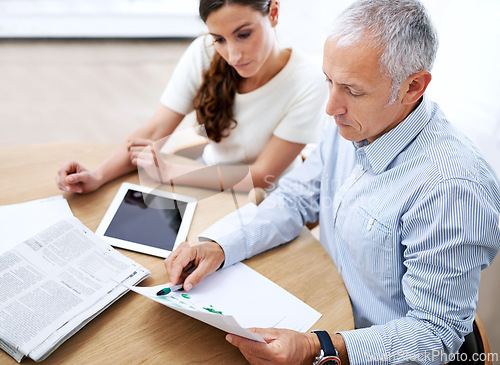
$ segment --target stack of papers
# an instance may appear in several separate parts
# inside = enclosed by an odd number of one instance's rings
[[[64,218],[74,217],[66,199],[61,195],[53,197],[16,204],[10,205],[0,206],[0,231],[2,234],[0,244],[0,254],[7,251],[37,233]]]
[[[0,347],[19,362],[25,357],[29,357],[36,361],[42,361],[66,340],[128,291],[122,284],[135,285],[151,274],[147,269],[115,250],[81,223],[77,218],[73,217],[65,199],[55,199],[1,207],[0,212],[3,219],[11,219],[12,225],[5,227],[6,240],[2,239],[0,258]],[[33,236],[31,232],[46,224],[52,224]],[[68,209],[70,217],[60,220],[58,213],[68,214]],[[30,217],[31,214],[49,211],[53,214],[43,214]],[[28,236],[23,242],[16,244],[17,238]],[[53,219],[59,219],[55,224],[50,223]]]

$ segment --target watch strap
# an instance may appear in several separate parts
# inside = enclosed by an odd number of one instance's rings
[[[311,331],[314,333],[318,336],[321,347],[322,351],[323,349],[324,356],[337,356],[338,358],[338,353],[334,346],[330,337],[330,336],[327,331],[322,330],[319,330],[315,331]]]

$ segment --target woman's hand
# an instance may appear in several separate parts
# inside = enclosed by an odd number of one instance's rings
[[[84,193],[88,193],[97,190],[102,184],[99,178],[92,172],[88,170],[81,164],[73,160],[68,160],[61,165],[56,175],[56,183],[59,189],[64,191],[81,194]]]
[[[134,138],[127,141],[127,148],[129,153],[130,163],[131,161],[132,165],[137,166],[137,160],[139,156],[143,151],[148,151],[144,149],[147,147],[149,150],[153,149],[153,145],[154,141],[149,139],[139,138]]]
[[[176,285],[184,281],[184,290],[188,291],[195,286],[205,277],[219,268],[224,261],[225,255],[220,245],[215,242],[184,242],[165,259],[164,263],[172,285]]]
[[[128,148],[131,161],[138,169],[140,175],[143,170],[149,178],[161,183],[172,183],[174,179],[183,178],[183,176],[200,168],[200,166],[192,166],[177,162],[172,162],[172,158],[167,160],[160,151],[165,141],[161,140],[156,142],[144,139],[134,139],[129,141],[129,146]]]
[[[138,139],[133,139],[128,142],[128,149],[131,163],[138,168],[142,169],[151,179],[163,183],[169,182],[174,177],[173,170],[176,168],[165,162],[161,155],[159,144],[147,139]]]

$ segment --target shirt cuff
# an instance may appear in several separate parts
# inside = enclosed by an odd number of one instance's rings
[[[213,241],[219,244],[223,250],[225,255],[225,262],[223,267],[228,267],[247,258],[246,242],[245,237],[244,225],[249,223],[256,216],[257,208],[255,204],[250,203],[233,212],[221,219],[204,231],[198,236],[199,241]]]
[[[343,336],[344,342],[345,342],[350,365],[384,365],[389,364],[389,360],[385,348],[383,344],[383,340],[380,333],[373,328],[369,327],[370,328],[356,329],[356,330],[337,332]]]

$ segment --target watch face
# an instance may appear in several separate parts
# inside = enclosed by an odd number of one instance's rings
[[[322,359],[321,360],[318,365],[341,365],[340,359],[338,357],[334,356],[327,356]]]

